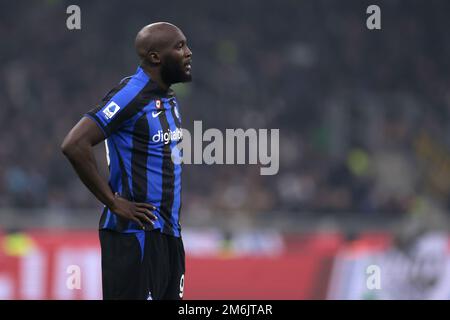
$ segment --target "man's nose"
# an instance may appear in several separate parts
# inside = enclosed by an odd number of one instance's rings
[[[185,47],[187,48],[186,52],[186,56],[189,57],[193,56],[192,55],[192,52],[189,47]]]

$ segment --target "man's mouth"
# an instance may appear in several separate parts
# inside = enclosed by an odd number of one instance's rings
[[[191,62],[189,61],[190,62],[186,62],[184,65],[186,71],[190,71],[191,69]]]

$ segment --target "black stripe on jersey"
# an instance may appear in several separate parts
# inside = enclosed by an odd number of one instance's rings
[[[162,229],[163,233],[174,234],[173,228],[170,217],[171,219],[172,208],[174,200],[174,185],[175,181],[174,168],[174,164],[171,157],[171,153],[170,140],[168,144],[164,144],[163,149],[162,177],[162,195],[160,207],[160,211],[164,218],[165,222],[163,230]],[[163,134],[169,131],[170,126],[169,126],[166,115],[164,110],[159,117],[159,119],[163,133]]]
[[[114,88],[109,91],[104,97],[101,101],[101,103],[87,113],[88,114],[95,119],[98,123],[102,123],[98,117],[97,118],[96,113],[102,109],[110,100],[114,95],[125,87],[128,82],[129,82],[130,78],[125,78],[122,82]]]
[[[132,180],[132,192],[134,197],[134,201],[139,202],[145,202],[147,195],[147,169],[148,149],[150,136],[149,133],[149,125],[146,113],[144,113],[136,122],[133,130],[131,162]]]

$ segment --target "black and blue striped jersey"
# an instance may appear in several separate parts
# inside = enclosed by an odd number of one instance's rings
[[[173,90],[162,90],[144,71],[140,66],[135,74],[122,80],[118,86],[111,90],[97,107],[84,115],[94,120],[104,133],[109,171],[109,184],[113,192],[117,192],[123,197],[131,201],[150,203],[156,207],[155,214],[158,218],[154,226],[145,223],[146,230],[159,229],[163,233],[179,237],[181,228],[179,221],[181,205],[181,163],[172,161],[172,155],[180,154],[177,146],[182,140],[181,119],[177,102]],[[100,229],[109,229],[126,233],[142,231],[135,222],[121,218],[105,206],[100,221]]]

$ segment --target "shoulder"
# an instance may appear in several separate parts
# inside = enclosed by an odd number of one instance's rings
[[[138,80],[132,77],[128,77],[121,80],[121,82],[107,93],[102,100],[105,103],[109,102],[113,102],[122,107],[124,107],[132,102],[137,99],[140,99],[148,83],[144,81]]]

